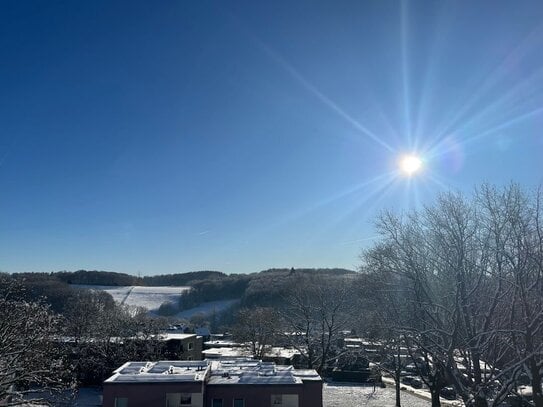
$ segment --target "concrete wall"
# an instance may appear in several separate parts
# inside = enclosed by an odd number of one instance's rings
[[[323,381],[304,381],[303,388],[303,406],[314,407],[323,407],[323,400],[322,396],[323,390]]]
[[[115,398],[119,397],[124,397],[128,398],[128,407],[148,407],[153,406],[166,407],[166,393],[198,393],[199,395],[193,397],[193,407],[202,407],[203,395],[202,388],[202,384],[194,383],[104,383],[103,388],[103,407],[115,407]]]
[[[206,385],[205,403],[204,407],[211,407],[213,398],[223,399],[223,407],[233,407],[233,402],[234,398],[241,398],[245,399],[245,407],[273,407],[271,403],[272,395],[281,394],[298,396],[298,407],[322,407],[322,382],[316,382],[309,385],[248,385]],[[294,398],[290,397],[291,404],[285,404],[283,406],[295,407],[291,403]],[[286,397],[285,402],[288,401]]]

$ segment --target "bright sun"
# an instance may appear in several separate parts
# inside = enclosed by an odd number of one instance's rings
[[[421,170],[423,163],[419,156],[413,155],[405,155],[400,158],[398,165],[400,170],[403,174],[407,176],[411,176]]]

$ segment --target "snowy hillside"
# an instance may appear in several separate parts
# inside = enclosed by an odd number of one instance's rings
[[[151,311],[157,310],[161,304],[168,302],[177,304],[183,292],[190,290],[190,287],[181,287],[159,286],[155,287],[141,286],[110,286],[88,285],[77,285],[81,288],[101,290],[108,292],[116,302],[133,306],[137,306],[144,307]]]

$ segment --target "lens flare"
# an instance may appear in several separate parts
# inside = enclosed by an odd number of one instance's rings
[[[400,158],[398,164],[400,172],[407,176],[413,176],[422,169],[423,163],[420,157],[416,155],[408,154],[410,155],[405,155]]]

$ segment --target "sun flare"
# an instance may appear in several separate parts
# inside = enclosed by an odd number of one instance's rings
[[[416,155],[410,155],[405,155],[400,158],[398,163],[399,169],[404,175],[408,176],[412,176],[418,172],[422,169],[423,163],[420,157]]]

